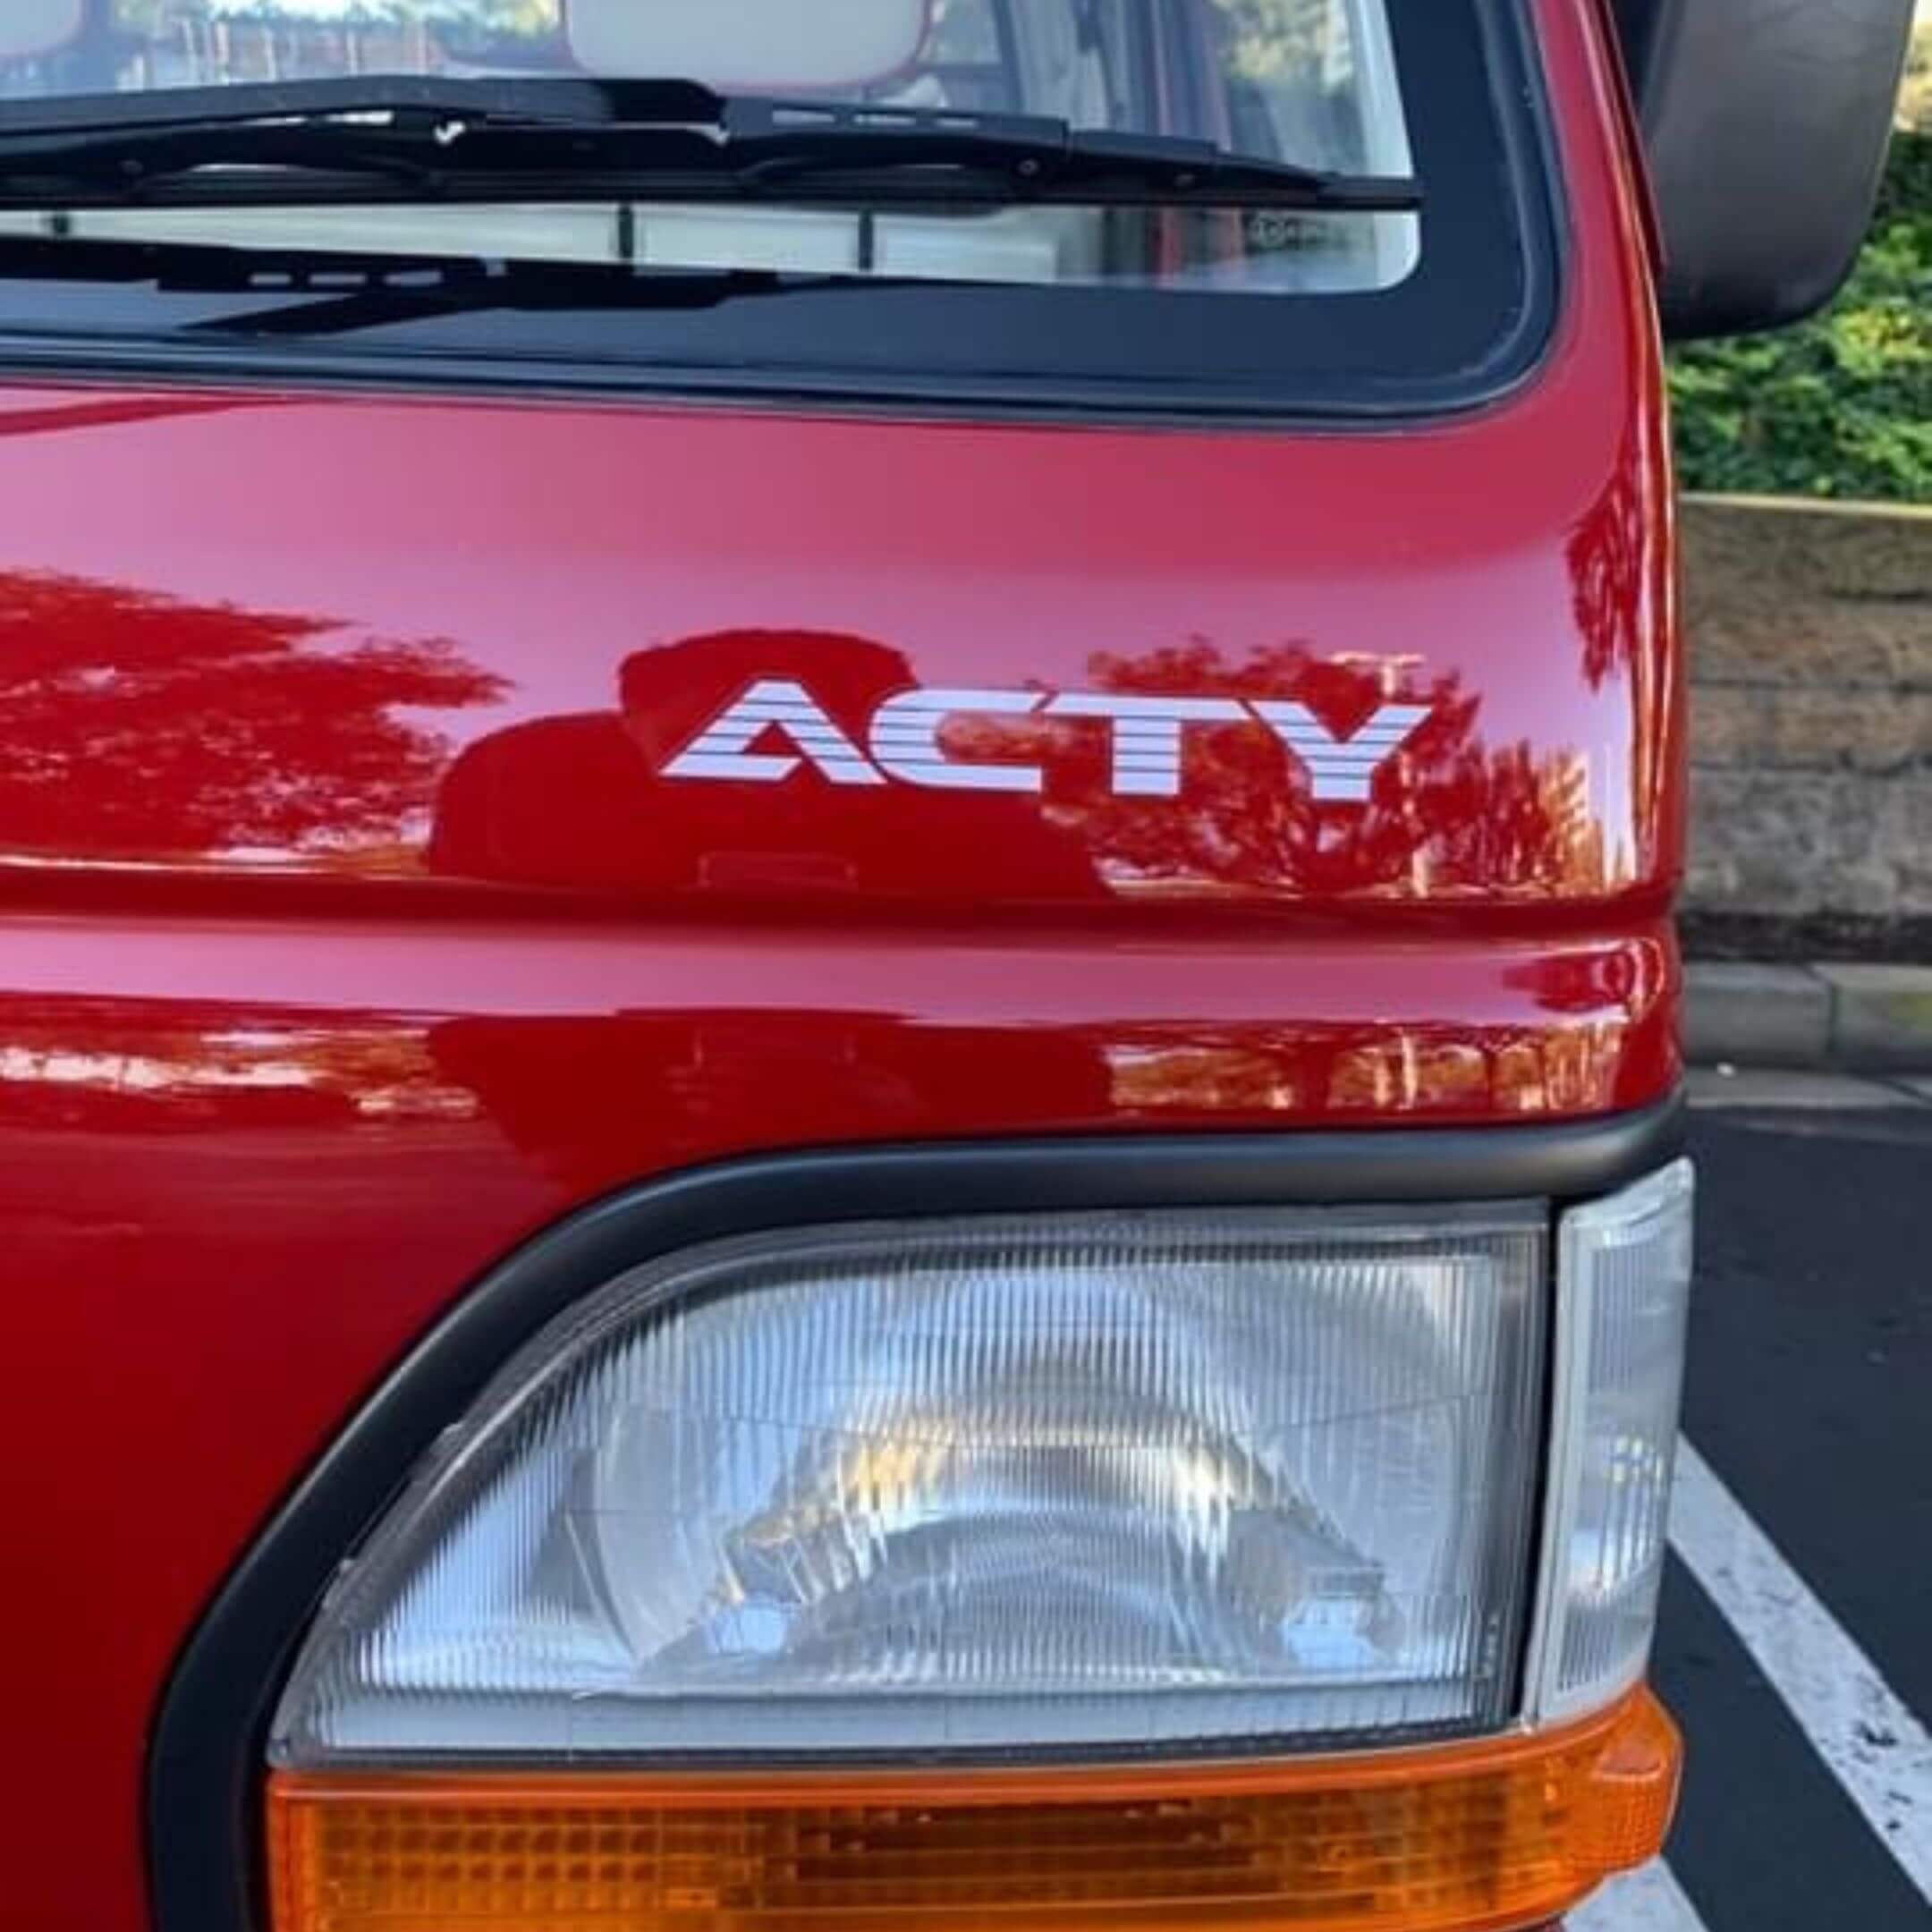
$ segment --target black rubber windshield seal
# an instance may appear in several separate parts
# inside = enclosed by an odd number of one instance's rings
[[[148,1769],[150,1871],[157,1932],[266,1932],[259,1811],[267,1730],[275,1699],[322,1593],[421,1459],[511,1357],[560,1313],[630,1268],[683,1249],[733,1235],[849,1222],[1033,1212],[1542,1200],[1559,1206],[1605,1193],[1668,1162],[1683,1146],[1683,1106],[1677,1097],[1647,1109],[1567,1124],[1157,1138],[1129,1136],[809,1151],[741,1160],[670,1174],[604,1199],[538,1234],[488,1273],[407,1353],[305,1476],[221,1588],[183,1650],[157,1713]]]

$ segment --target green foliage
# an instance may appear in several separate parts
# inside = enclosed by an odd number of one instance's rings
[[[1932,15],[1920,8],[1920,24],[1916,28],[1911,46],[1900,106],[1901,124],[1932,136]]]
[[[1681,472],[1687,488],[1932,503],[1932,131],[1897,136],[1872,233],[1853,277],[1833,307],[1812,322],[1777,335],[1686,348],[1674,358],[1672,382]]]
[[[1309,70],[1329,47],[1335,34],[1335,17],[1326,0],[1217,0],[1227,19],[1230,70],[1244,78],[1263,80]]]

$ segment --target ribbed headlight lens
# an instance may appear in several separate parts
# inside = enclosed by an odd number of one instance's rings
[[[1430,1733],[1496,1725],[1514,1709],[1538,1436],[1547,1213],[1533,1206],[1468,1211],[1094,1215],[813,1230],[694,1250],[622,1277],[534,1342],[433,1459],[330,1598],[285,1695],[272,1744],[278,1764],[775,1751],[798,1755]]]

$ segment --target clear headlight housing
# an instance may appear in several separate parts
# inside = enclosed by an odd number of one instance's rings
[[[1466,1209],[1109,1214],[857,1226],[751,1238],[676,1255],[620,1278],[531,1343],[432,1458],[327,1602],[281,1704],[271,1754],[284,1767],[455,1758],[470,1762],[1076,1750],[1411,1739],[1499,1728],[1517,1707],[1543,1420],[1548,1211],[1533,1205]],[[1572,1589],[1563,1644],[1588,1671],[1624,1640],[1590,1635]],[[1577,1479],[1576,1537],[1600,1533],[1588,1454]],[[1604,1337],[1620,1333],[1616,1289],[1603,1287]],[[1632,1429],[1657,1408],[1651,1374]]]
[[[1631,1189],[1568,1213],[1561,1221],[1550,1468],[1539,1612],[1530,1665],[1530,1711],[1536,1719],[1558,1721],[1599,1706],[1641,1678],[1648,1658],[1666,1548],[1668,1507],[1681,1404],[1693,1257],[1694,1178],[1690,1163],[1682,1160]]]

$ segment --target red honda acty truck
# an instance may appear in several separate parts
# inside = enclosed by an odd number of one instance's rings
[[[0,1240],[7,1319],[0,1924],[27,1932],[1486,1932],[1548,1924],[1665,1841],[1681,1748],[1646,1679],[1692,1273],[1672,906],[1685,843],[1684,686],[1660,340],[1787,321],[1836,286],[1869,214],[1910,0],[3,0],[0,58]]]

